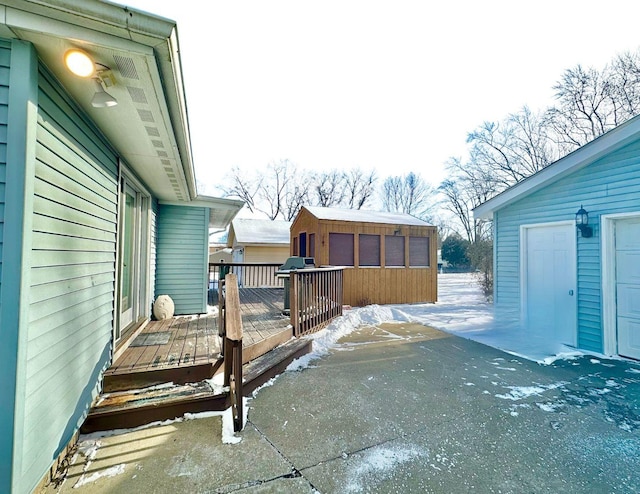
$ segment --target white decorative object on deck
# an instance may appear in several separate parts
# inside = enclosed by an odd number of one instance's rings
[[[173,317],[175,308],[174,302],[169,295],[159,295],[156,299],[153,305],[153,315],[157,320],[161,320]]]

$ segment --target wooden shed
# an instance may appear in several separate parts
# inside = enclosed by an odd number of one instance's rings
[[[344,277],[344,303],[351,305],[436,302],[437,298],[437,234],[436,227],[407,214],[317,207],[302,207],[291,226],[291,256],[314,257],[316,266],[345,266]]]

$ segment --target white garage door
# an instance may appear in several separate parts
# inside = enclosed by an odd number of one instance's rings
[[[575,287],[576,289],[576,266],[575,227],[571,224],[537,226],[526,228],[525,277],[525,305],[528,330],[560,343],[575,346],[577,321]]]
[[[616,220],[615,234],[616,254],[616,288],[617,310],[617,331],[618,353],[623,356],[640,359],[640,219]]]

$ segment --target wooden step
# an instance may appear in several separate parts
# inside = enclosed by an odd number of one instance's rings
[[[209,383],[205,380],[191,384],[169,384],[128,391],[120,391],[104,394],[99,401],[90,411],[81,429],[82,434],[104,430],[133,428],[153,422],[171,419],[182,416],[186,413],[195,413],[207,411],[223,411],[230,407],[230,399],[228,393],[215,392]],[[243,370],[243,394],[247,396],[270,379],[283,372],[292,361],[311,351],[312,345],[311,340],[301,339],[292,339],[244,365]]]
[[[168,382],[172,382],[176,384],[187,384],[211,378],[214,374],[222,370],[222,359],[217,361],[186,365],[176,365],[169,367],[138,371],[131,369],[108,370],[103,377],[103,393],[110,393],[155,386]],[[264,339],[254,344],[243,347],[243,364],[260,357],[292,338],[292,330],[289,328]]]
[[[250,394],[257,388],[265,383],[270,379],[283,372],[292,361],[312,351],[312,340],[304,339],[293,339],[258,358],[253,360],[244,366],[243,371],[243,394],[246,396]]]
[[[222,411],[229,407],[228,393],[216,393],[206,380],[195,384],[159,386],[132,391],[121,391],[104,395],[100,400],[91,410],[81,428],[81,433],[86,433],[104,430],[133,428],[153,422],[177,418],[182,416],[186,413],[196,413],[206,411]]]

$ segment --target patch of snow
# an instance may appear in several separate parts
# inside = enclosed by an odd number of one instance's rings
[[[563,407],[563,403],[555,403],[548,402],[544,403],[536,403],[536,404],[541,410],[549,412],[554,412],[558,409]]]
[[[636,374],[640,374],[640,369],[634,368],[633,367],[626,369],[625,372],[630,373]]]
[[[506,388],[512,390],[507,394],[496,394],[495,397],[503,399],[517,401],[533,396],[538,396],[548,390],[555,389],[567,385],[567,382],[562,381],[560,382],[546,385],[528,386],[506,386]]]
[[[364,485],[364,481],[367,480],[367,485],[371,481],[375,483],[390,477],[397,466],[414,460],[424,456],[428,456],[428,451],[415,447],[400,447],[378,446],[366,451],[362,457],[350,456],[343,453],[343,459],[350,458],[352,462],[355,458],[357,463],[349,468],[349,476],[346,485],[343,486],[343,492],[362,492]]]
[[[94,482],[100,478],[105,477],[113,477],[117,475],[123,474],[125,470],[125,464],[120,464],[104,470],[95,472],[88,476],[82,475],[74,485],[73,488],[78,488],[90,483]]]

